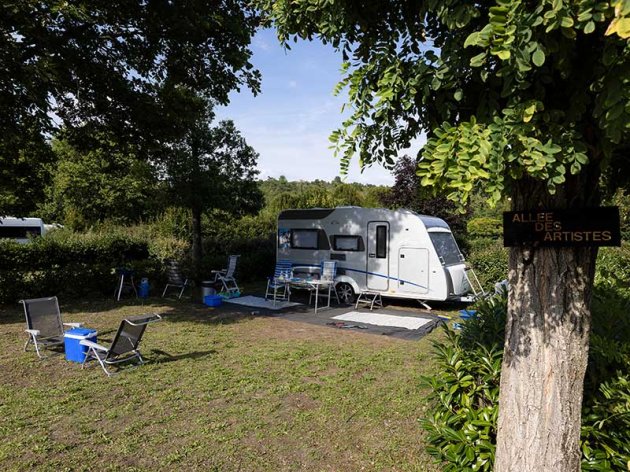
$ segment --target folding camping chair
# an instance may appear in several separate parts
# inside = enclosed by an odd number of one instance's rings
[[[82,326],[82,323],[62,323],[62,320],[57,297],[50,297],[34,299],[28,299],[19,301],[23,304],[26,320],[27,328],[25,331],[30,335],[24,346],[24,351],[27,351],[29,344],[34,344],[37,355],[40,359],[46,357],[40,352],[40,348],[59,347],[64,345],[64,330],[63,326],[76,327]]]
[[[177,261],[170,260],[166,262],[166,273],[168,282],[165,287],[163,292],[162,297],[164,297],[169,287],[175,287],[181,289],[178,295],[178,299],[180,299],[188,285],[188,279],[184,277],[181,272],[179,264]]]
[[[268,278],[267,286],[265,296],[266,301],[273,292],[273,305],[276,306],[276,300],[284,300],[289,301],[290,297],[290,289],[289,284],[292,274],[292,262],[287,260],[279,260],[276,264],[273,276]]]
[[[138,350],[138,346],[142,338],[147,325],[152,322],[162,320],[159,314],[146,314],[133,317],[122,320],[117,332],[109,348],[107,348],[92,341],[86,340],[81,340],[80,344],[88,348],[82,364],[82,369],[89,359],[96,359],[108,377],[113,374],[106,367],[135,359],[138,359],[138,365],[144,364],[144,360],[141,356]]]
[[[214,282],[221,282],[222,286],[222,290],[230,295],[234,295],[240,292],[239,288],[234,277],[234,273],[236,269],[237,262],[240,255],[230,255],[228,261],[228,268],[220,270],[214,270],[211,272],[215,275]]]

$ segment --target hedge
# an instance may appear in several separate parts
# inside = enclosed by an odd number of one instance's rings
[[[476,218],[473,218],[468,221],[466,226],[469,237],[473,238],[484,237],[489,237],[496,238],[503,235],[503,224],[501,220],[495,218],[483,217]]]
[[[23,245],[12,241],[0,241],[0,302],[9,303],[25,298],[54,295],[77,297],[93,292],[101,294],[112,294],[116,279],[115,267],[127,266],[139,270],[139,276],[157,277],[161,270],[159,261],[151,256],[147,242],[135,238],[105,235],[92,235],[81,237],[55,238],[41,237]]]

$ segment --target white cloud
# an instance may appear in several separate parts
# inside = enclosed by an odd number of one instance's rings
[[[271,45],[266,40],[259,37],[257,37],[254,42],[253,44],[255,49],[260,50],[267,52],[271,50]]]

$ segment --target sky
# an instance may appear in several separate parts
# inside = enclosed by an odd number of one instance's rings
[[[232,119],[247,141],[260,155],[258,162],[261,179],[283,175],[289,180],[331,180],[339,175],[339,159],[335,158],[329,139],[330,133],[339,127],[346,116],[340,112],[347,95],[333,96],[333,89],[341,78],[341,56],[330,47],[317,42],[300,41],[292,44],[288,51],[281,47],[275,35],[275,31],[267,29],[258,32],[252,42],[252,62],[262,75],[261,93],[255,97],[246,89],[231,94],[229,106],[216,109],[217,119]],[[375,165],[361,173],[356,158],[351,164],[345,181],[389,185],[393,184],[393,176],[380,165]]]

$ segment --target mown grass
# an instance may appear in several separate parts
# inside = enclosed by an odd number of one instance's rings
[[[108,379],[96,364],[84,370],[57,354],[40,361],[33,352],[23,352],[24,324],[19,306],[0,310],[0,470],[196,470],[221,471],[332,470],[337,471],[374,470],[427,471],[438,470],[424,451],[423,434],[417,420],[426,414],[425,392],[420,385],[420,376],[432,371],[429,339],[437,334],[412,342],[266,317],[252,317],[223,308],[215,310],[183,302],[156,300],[141,308],[136,302],[88,301],[61,305],[65,321],[79,321],[99,330],[99,342],[108,345],[122,317],[149,311],[163,313],[164,321],[149,326],[140,349],[149,363]]]

